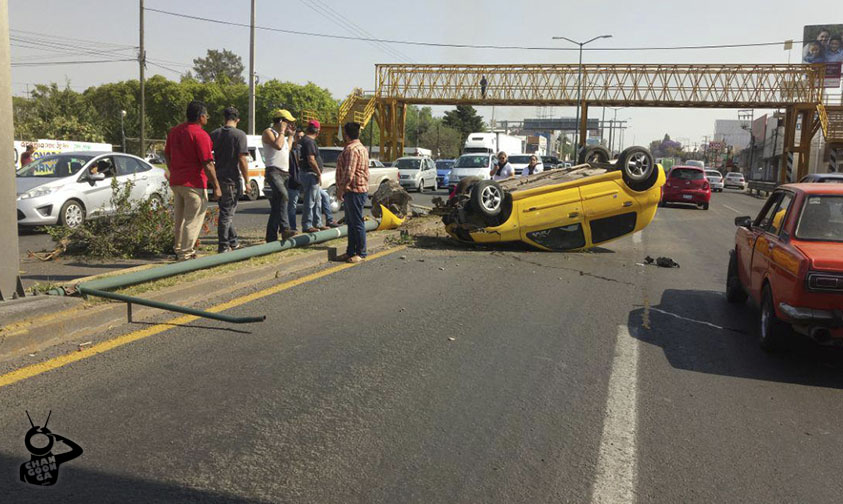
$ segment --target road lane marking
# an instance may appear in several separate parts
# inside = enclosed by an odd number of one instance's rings
[[[640,244],[642,241],[641,231],[637,232],[632,235],[632,239],[635,244]]]
[[[0,388],[102,353],[113,349],[166,331],[192,322],[201,318],[193,315],[183,315],[159,324],[105,341],[84,350],[63,355],[15,370],[0,376]],[[345,263],[340,265],[329,268],[258,291],[211,307],[206,311],[213,312],[219,312],[239,306],[330,275],[353,267],[359,264]],[[370,255],[364,263],[403,250],[407,246],[399,246]]]
[[[637,388],[638,340],[631,336],[626,326],[619,326],[615,345],[602,433],[598,457],[596,475],[592,487],[592,503],[603,504],[631,503],[635,501],[635,490],[637,474],[636,432],[637,426]]]
[[[738,210],[734,208],[724,204],[723,207],[727,208],[727,209],[731,210],[736,213],[740,214],[741,212]]]

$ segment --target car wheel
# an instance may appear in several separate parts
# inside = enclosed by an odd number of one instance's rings
[[[329,197],[329,205],[332,213],[340,212],[341,207],[341,203],[338,201],[336,193],[336,186],[332,184],[326,191]]]
[[[438,180],[434,178],[433,183],[433,191],[435,192],[439,190],[438,184]]]
[[[789,326],[782,321],[776,316],[771,288],[769,284],[764,286],[762,293],[761,311],[760,320],[760,332],[759,343],[762,349],[769,352],[780,350],[783,346],[789,331]]]
[[[620,166],[625,180],[629,182],[638,183],[645,181],[650,178],[655,169],[655,164],[653,156],[648,149],[638,146],[634,146],[628,148],[621,152],[617,162]]]
[[[425,191],[423,180],[420,180],[418,184],[417,191],[420,193],[424,193]]]
[[[258,183],[254,180],[250,180],[250,192],[245,197],[250,201],[254,201],[258,199],[260,195]]]
[[[578,164],[593,163],[609,163],[611,156],[608,150],[604,147],[597,145],[590,146],[580,149],[578,156]]]
[[[59,215],[59,224],[73,229],[77,228],[83,224],[85,220],[86,214],[84,207],[78,200],[69,200],[62,205]]]
[[[727,270],[726,291],[726,298],[729,303],[743,303],[747,300],[747,295],[740,282],[737,263],[737,255],[735,251],[730,251],[730,257]]]
[[[501,213],[504,197],[504,192],[500,185],[495,181],[487,180],[483,180],[473,186],[471,192],[470,198],[473,208],[477,210],[485,217],[494,217]]]
[[[164,203],[163,199],[161,195],[157,193],[153,193],[149,199],[149,206],[151,210],[156,211],[163,207]]]

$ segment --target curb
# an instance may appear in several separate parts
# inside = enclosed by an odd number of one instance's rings
[[[40,306],[30,311],[37,314],[0,327],[0,363],[11,364],[9,361],[63,344],[84,341],[92,336],[128,324],[126,304],[117,302],[90,303],[78,297],[39,296],[35,302]],[[187,306],[206,305],[216,298],[224,297],[245,289],[256,289],[258,284],[295,276],[304,270],[328,264],[331,255],[336,255],[336,249],[345,241],[325,242],[328,248],[312,249],[307,254],[285,257],[282,252],[277,262],[224,273],[141,294],[140,297]],[[165,312],[155,308],[133,305],[132,318],[134,322],[143,322],[155,318],[160,319]],[[396,232],[385,231],[367,236],[368,247],[372,252],[389,248],[385,241]],[[73,307],[44,315],[42,311],[55,309],[56,305]],[[72,283],[78,283],[84,280],[79,278]]]

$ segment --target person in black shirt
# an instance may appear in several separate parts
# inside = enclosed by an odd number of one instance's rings
[[[219,253],[240,248],[236,231],[233,224],[233,219],[236,211],[237,203],[241,195],[241,174],[243,179],[243,187],[246,193],[250,192],[250,181],[248,172],[249,154],[246,134],[237,128],[239,121],[239,111],[232,106],[224,110],[225,125],[215,130],[210,134],[213,145],[213,153],[217,176],[222,194],[219,201],[218,248]]]
[[[320,191],[323,162],[316,141],[321,125],[316,119],[308,122],[305,136],[300,140],[301,167],[301,195],[303,199],[303,205],[302,228],[304,232],[310,233],[330,228],[322,226],[321,217],[321,198]]]

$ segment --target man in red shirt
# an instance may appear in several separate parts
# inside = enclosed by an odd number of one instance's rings
[[[214,199],[221,197],[221,190],[216,175],[212,152],[212,142],[208,133],[202,128],[208,122],[208,111],[201,101],[192,101],[187,108],[187,121],[171,129],[168,134],[164,152],[169,172],[169,180],[174,196],[174,228],[175,240],[174,247],[177,260],[191,259],[197,257],[194,247],[201,231],[207,207],[207,196],[206,189],[209,178],[214,188]]]

